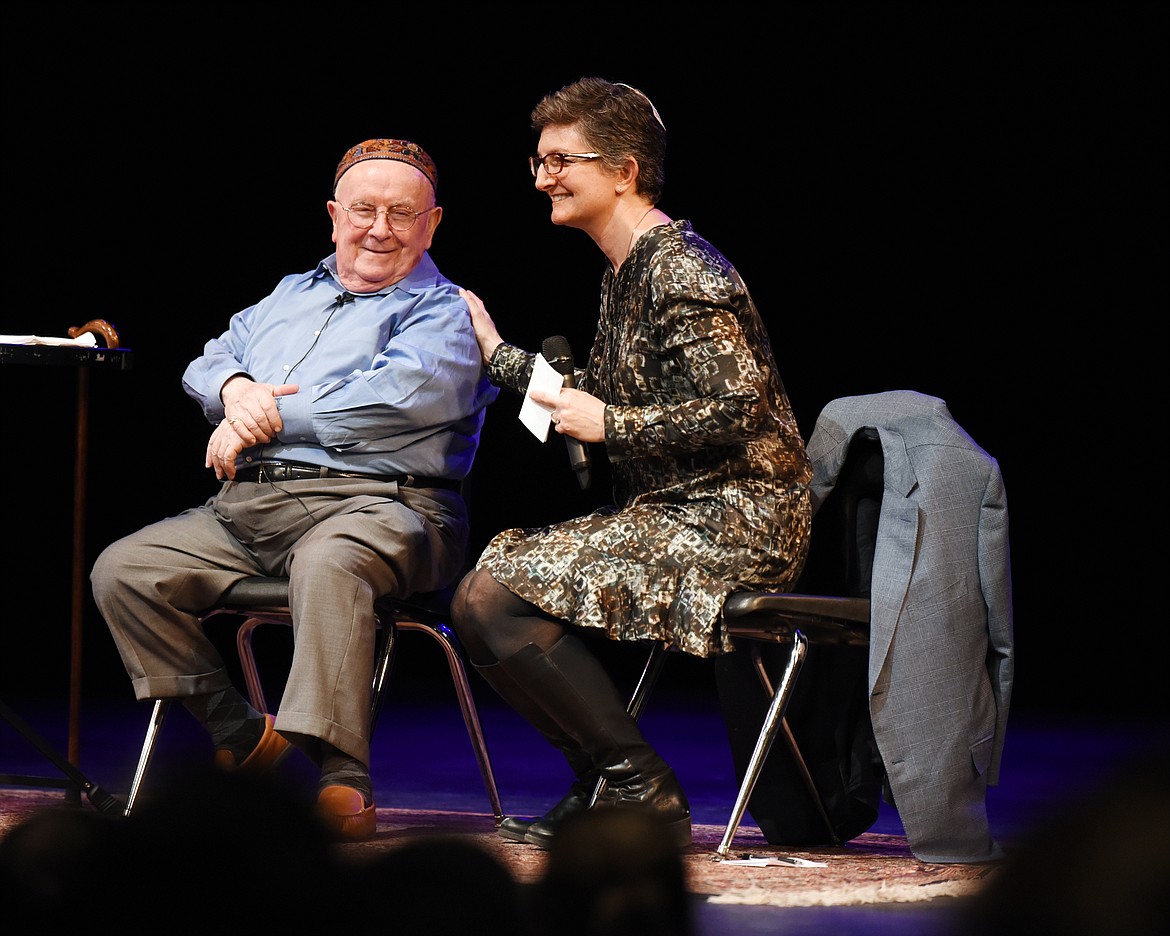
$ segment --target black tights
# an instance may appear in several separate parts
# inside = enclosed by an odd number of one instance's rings
[[[473,665],[480,667],[490,666],[508,658],[530,643],[547,653],[567,631],[564,625],[532,604],[520,598],[500,584],[485,571],[473,571],[464,578],[458,587],[452,601],[452,624]]]

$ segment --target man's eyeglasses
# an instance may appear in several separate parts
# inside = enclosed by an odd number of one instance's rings
[[[601,155],[593,152],[576,154],[555,152],[547,154],[543,157],[529,156],[529,163],[532,174],[535,178],[542,166],[549,175],[558,175],[564,167],[572,161],[583,160],[595,160],[601,158]]]
[[[401,206],[382,208],[359,204],[347,207],[340,206],[346,213],[351,224],[356,228],[362,230],[370,229],[375,224],[379,212],[385,211],[388,226],[394,230],[403,232],[412,228],[419,216],[435,210],[438,206],[434,206],[417,212]]]

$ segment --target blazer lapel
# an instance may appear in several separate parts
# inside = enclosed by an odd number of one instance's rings
[[[882,444],[884,461],[883,476],[884,491],[878,530],[871,587],[871,610],[869,670],[869,688],[871,692],[884,685],[881,676],[898,621],[903,609],[917,551],[920,523],[918,504],[910,496],[917,487],[917,481],[902,434],[878,425],[877,429]]]

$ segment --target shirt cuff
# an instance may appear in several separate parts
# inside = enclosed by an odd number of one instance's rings
[[[275,398],[277,407],[281,415],[282,428],[279,434],[279,441],[286,443],[308,442],[313,444],[317,441],[313,428],[309,394],[296,393]]]

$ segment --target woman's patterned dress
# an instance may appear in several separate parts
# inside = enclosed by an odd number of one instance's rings
[[[732,648],[720,626],[723,599],[741,587],[785,590],[793,585],[805,561],[810,527],[810,466],[762,321],[738,272],[682,219],[644,233],[616,275],[608,266],[602,282],[600,320],[587,368],[577,373],[577,386],[606,401],[605,446],[612,468],[615,504],[574,519],[539,528],[505,530],[493,538],[476,564],[513,592],[572,625],[601,629],[617,640],[655,639],[702,658]],[[530,378],[535,355],[501,343],[488,366],[491,381],[522,395]]]

